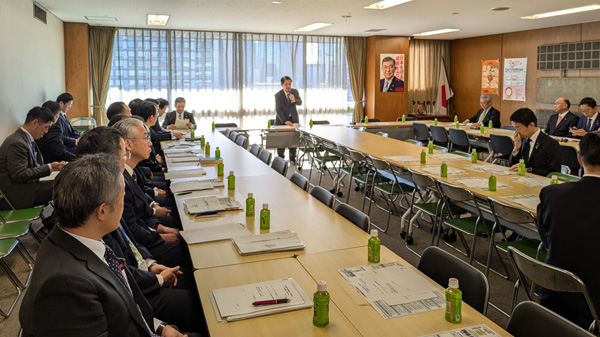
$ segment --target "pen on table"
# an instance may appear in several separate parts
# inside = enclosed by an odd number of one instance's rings
[[[283,303],[289,303],[290,301],[290,299],[283,298],[285,299],[277,299],[261,301],[256,301],[252,303],[253,306],[268,305],[278,304]]]
[[[177,194],[177,196],[185,195],[193,193],[190,191],[186,191],[188,192],[182,192]]]

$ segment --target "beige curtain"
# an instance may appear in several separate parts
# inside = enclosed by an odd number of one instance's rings
[[[366,51],[365,38],[359,37],[345,37],[344,41],[346,48],[346,55],[349,71],[350,87],[355,104],[352,118],[353,122],[358,122],[364,117],[363,102],[365,73]]]
[[[450,59],[449,41],[437,40],[421,40],[415,39],[410,41],[409,52],[408,85],[409,100],[408,105],[409,113],[413,113],[413,100],[414,102],[414,111],[416,114],[417,102],[425,102],[430,101],[433,109],[433,103],[436,99],[438,90],[438,84],[440,72],[440,60],[444,61],[448,77],[450,78]]]
[[[104,125],[108,124],[105,105],[107,99],[113,49],[114,39],[116,28],[112,27],[90,27],[90,43],[91,65],[93,96],[93,116],[96,120],[98,126]]]

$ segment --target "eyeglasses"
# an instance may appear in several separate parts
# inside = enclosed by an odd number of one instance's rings
[[[134,139],[132,140],[140,139],[145,140],[143,139],[147,140],[151,140],[151,135],[149,133],[145,133],[145,137],[139,138],[126,138],[129,139]]]
[[[565,104],[565,102],[554,102],[554,105]]]

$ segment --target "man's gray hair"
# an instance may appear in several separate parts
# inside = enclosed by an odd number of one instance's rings
[[[131,139],[136,138],[137,134],[136,133],[136,127],[140,126],[144,127],[144,123],[140,119],[134,118],[126,118],[113,125],[113,127],[120,131],[123,136],[123,138],[127,139]]]
[[[184,97],[178,97],[175,100],[175,104],[174,102],[175,106],[177,103],[184,103],[185,105],[186,101]]]
[[[106,203],[113,211],[117,205],[119,196],[124,186],[122,171],[118,157],[112,154],[99,153],[84,155],[71,162],[59,173],[54,181],[53,198],[57,221],[62,227],[73,228],[80,227],[90,216],[99,205]]]
[[[490,102],[492,101],[492,97],[490,95],[486,94],[482,94],[480,97],[480,98],[484,98],[488,101],[486,102]]]

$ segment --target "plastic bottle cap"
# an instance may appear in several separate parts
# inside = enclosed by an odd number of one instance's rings
[[[422,148],[422,152],[425,152],[424,148],[423,150]]]
[[[248,193],[248,198],[252,198],[253,197],[253,193]]]
[[[216,147],[216,150],[219,150],[219,147]]]
[[[475,154],[476,152],[476,150],[473,150],[472,153]]]
[[[321,280],[317,283],[318,285],[317,290],[321,292],[326,291],[327,289],[327,283],[328,282]]]
[[[459,280],[456,278],[450,278],[449,281],[449,288],[459,288]]]
[[[489,176],[494,177],[494,173],[490,173],[492,174]]]
[[[556,175],[552,175],[552,180],[557,180],[557,176]]]
[[[446,164],[445,161],[442,161],[442,165],[445,165]]]
[[[524,163],[524,159],[520,159],[519,162],[520,163]]]
[[[230,175],[234,175],[234,171],[230,171],[229,173]]]
[[[263,204],[263,209],[268,209],[268,204],[266,203]]]
[[[378,230],[376,229],[371,229],[371,236],[374,237],[378,237]]]

